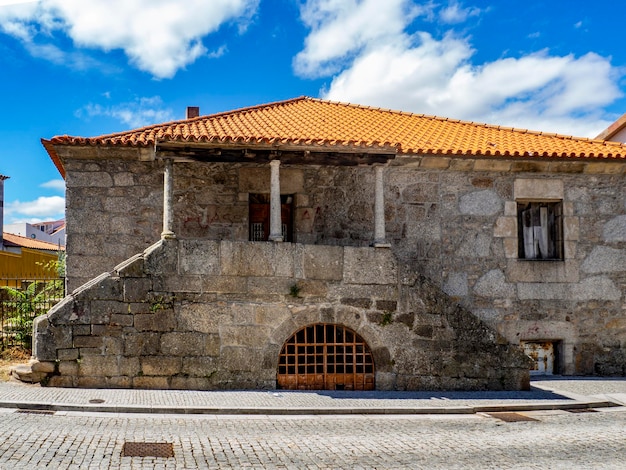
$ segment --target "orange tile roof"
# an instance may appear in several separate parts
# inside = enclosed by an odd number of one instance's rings
[[[65,247],[62,245],[60,246],[56,244],[48,242],[21,236],[9,233],[3,232],[3,240],[9,244],[15,246],[39,250],[52,251],[65,251]]]
[[[344,149],[370,151],[392,149],[401,154],[463,155],[474,156],[520,156],[538,158],[577,158],[626,159],[626,145],[618,143],[464,121],[329,101],[306,97],[244,108],[237,110],[146,127],[134,130],[88,138],[66,136],[58,136],[42,142],[59,168],[53,145],[102,146],[123,146],[146,147],[161,143],[176,143],[228,145],[249,145],[331,147],[338,152]]]

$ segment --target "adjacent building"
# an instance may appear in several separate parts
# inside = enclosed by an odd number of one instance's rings
[[[42,231],[38,227],[34,233],[28,236],[13,233],[11,224],[3,225],[4,187],[4,181],[10,177],[0,175],[0,286],[12,286],[21,285],[22,281],[55,278],[59,277],[58,268],[59,254],[65,250],[58,239],[54,242],[38,239],[37,235]],[[50,227],[64,227],[63,220],[56,223],[49,224]],[[18,224],[27,227],[34,227],[30,224]],[[63,228],[59,233],[65,233]]]
[[[5,224],[4,230],[8,233],[31,239],[54,244],[61,247],[65,247],[65,219],[59,220],[36,223],[29,223],[25,222],[17,223]]]

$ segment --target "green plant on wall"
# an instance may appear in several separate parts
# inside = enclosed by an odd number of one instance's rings
[[[158,296],[153,299],[150,304],[150,310],[152,313],[156,313],[160,311],[173,308],[174,298],[166,298],[163,296]]]
[[[295,284],[294,284],[290,287],[290,291],[289,294],[293,297],[295,298],[298,297],[301,290],[297,283]]]
[[[391,312],[384,312],[382,316],[380,324],[382,325],[380,326],[386,326],[392,323],[393,321],[393,316]]]

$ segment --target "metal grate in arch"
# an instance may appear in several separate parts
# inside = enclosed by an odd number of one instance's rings
[[[369,347],[357,333],[346,327],[335,324],[314,324],[300,329],[284,343],[279,356],[277,375],[277,388],[295,390],[375,390],[375,370],[373,358]]]

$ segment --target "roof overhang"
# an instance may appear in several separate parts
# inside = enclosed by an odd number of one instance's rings
[[[53,163],[63,178],[64,180],[66,177],[65,170],[56,150],[54,146],[50,140],[42,139],[41,138],[41,142],[51,159]]]
[[[368,165],[387,162],[397,156],[397,148],[393,146],[367,147],[351,147],[340,145],[309,146],[305,145],[274,145],[252,144],[219,145],[213,144],[196,145],[182,144],[174,142],[163,142],[156,145],[155,154],[156,159],[166,159],[170,158],[177,162],[236,163],[265,163],[279,159],[282,163],[289,164],[323,165],[330,166],[347,166]]]

